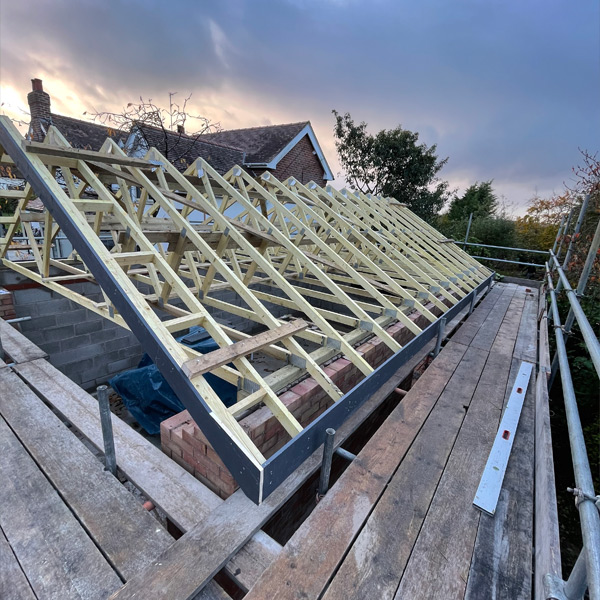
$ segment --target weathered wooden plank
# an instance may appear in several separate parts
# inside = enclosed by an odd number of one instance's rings
[[[101,163],[114,164],[125,166],[143,168],[150,168],[156,166],[144,160],[133,158],[114,155],[87,150],[63,147],[49,144],[29,141],[22,141],[22,147],[27,152],[37,154],[43,157],[44,162],[50,159],[49,157],[58,157],[77,160],[92,161]]]
[[[15,555],[2,530],[0,528],[0,597],[4,600],[36,600],[36,597]]]
[[[121,585],[121,581],[47,480],[10,430],[4,419],[0,418],[0,524],[27,578],[37,597],[50,600],[67,598],[76,599],[103,600]]]
[[[220,498],[116,416],[112,415],[113,432],[118,465],[128,478],[149,498],[167,514],[177,527],[185,531],[204,518],[222,502]],[[93,444],[98,450],[103,451],[103,441],[97,401],[46,361],[37,360],[15,366],[15,370],[30,386]]]
[[[483,299],[470,316],[465,321],[453,337],[453,340],[464,345],[469,345],[478,331],[484,321],[492,310],[504,291],[503,284],[495,284],[487,295]]]
[[[236,582],[244,592],[247,592],[256,582],[265,570],[277,557],[280,553],[282,549],[281,545],[259,530],[233,558],[229,562],[227,566],[227,571],[234,577]]]
[[[532,577],[533,506],[533,497],[529,486],[523,484],[534,480],[534,384],[530,383],[526,396],[494,518],[482,513],[472,558],[465,600],[486,600],[490,598],[501,600],[527,600],[531,599]],[[513,358],[509,388],[511,388],[521,365],[521,358]]]
[[[173,539],[160,525],[109,472],[105,471],[100,461],[84,446],[25,384],[17,375],[4,369],[0,374],[0,389],[10,389],[10,393],[0,395],[0,412],[18,438],[76,516],[113,566],[124,579],[131,577],[151,560],[172,544]]]
[[[420,430],[466,351],[466,347],[450,342],[384,423],[304,523],[284,547],[281,553],[246,596],[247,600],[256,600],[266,598],[317,598],[343,558],[352,540],[360,529],[383,492],[401,460]]]
[[[238,491],[225,502],[223,506],[218,508],[200,525],[189,532],[155,562],[155,568],[148,567],[133,581],[128,582],[113,598],[121,600],[136,597],[155,598],[153,590],[159,589],[169,597],[187,597],[197,591],[228,559],[281,505],[305,479],[307,474],[313,472],[319,466],[321,450],[319,450],[298,469],[270,496],[260,506],[256,506]],[[372,476],[390,469],[389,461],[399,460],[400,449],[407,450],[408,444],[405,428],[396,423],[386,425],[393,438],[383,444],[379,442],[373,465],[363,466],[364,461],[355,461],[348,470],[354,467],[360,471],[360,489],[364,489],[368,480],[368,493],[385,485],[386,478],[380,475],[374,485]],[[458,352],[448,352],[449,360],[440,362],[438,370],[439,384],[441,388],[459,360],[455,355],[462,355],[463,347],[458,346]],[[419,427],[431,408],[412,411],[407,420]],[[401,420],[405,410],[395,410],[396,420]],[[281,561],[281,554],[266,572],[270,572],[274,565]],[[387,467],[382,466],[384,456],[388,458]],[[437,390],[432,405],[437,399],[441,390]],[[257,597],[276,597],[271,594],[264,594]],[[258,585],[265,579],[264,574]],[[363,476],[371,472],[371,477]]]
[[[499,423],[504,398],[506,393],[513,352],[522,310],[517,309],[506,311],[502,324],[491,346],[490,353],[482,379],[478,386],[428,513],[401,580],[395,598],[463,598],[479,521],[480,512],[471,504]],[[478,337],[481,345],[489,345],[489,340],[482,335]],[[486,337],[494,334],[495,325],[487,328]],[[423,573],[435,573],[435,577],[423,577]],[[511,306],[518,307],[521,301],[517,298]]]
[[[182,368],[188,377],[193,378],[216,368],[227,364],[237,359],[248,355],[270,345],[278,342],[307,328],[309,324],[301,319],[296,319],[277,328],[272,329],[235,343],[227,347],[221,348],[210,353],[190,360],[183,364]]]
[[[305,479],[307,473],[317,466],[320,453],[315,453],[261,504],[257,506],[239,490],[211,512],[209,516],[187,533],[111,597],[111,600],[118,600],[143,598],[147,600],[161,600],[165,598],[190,598],[200,591],[227,562],[262,526],[294,492]]]
[[[535,393],[535,527],[535,600],[547,600],[544,592],[543,577],[548,573],[562,579],[562,573],[556,490],[552,444],[547,383],[547,373],[540,371],[537,378]]]
[[[2,341],[3,350],[14,363],[22,363],[33,360],[47,357],[47,354],[30,341],[21,333],[4,320],[0,319],[0,337]]]
[[[185,532],[207,517],[209,513],[223,502],[220,498],[147,440],[117,417],[112,415],[113,430],[118,466],[139,489],[168,515],[178,528]],[[99,450],[103,450],[103,441],[97,401],[43,359],[19,365],[15,367],[21,377]],[[226,569],[231,572],[239,568],[253,572],[255,566],[252,561],[245,567],[246,553],[239,561],[235,569]],[[260,536],[254,549],[261,548]]]
[[[424,425],[346,557],[324,595],[324,600],[375,598],[380,599],[393,598],[403,570],[435,491],[485,365],[489,353],[470,347],[465,353]],[[427,370],[420,380],[429,377]]]
[[[477,332],[470,345],[489,351],[495,339],[495,335],[499,330],[516,290],[515,286],[507,285],[498,301]]]
[[[538,290],[529,287],[530,291],[525,293],[525,305],[519,330],[519,334],[516,341],[514,354],[515,358],[519,358],[523,361],[531,362],[535,364],[537,361],[537,340],[538,322],[537,318],[538,312]],[[523,290],[527,289],[521,288]]]

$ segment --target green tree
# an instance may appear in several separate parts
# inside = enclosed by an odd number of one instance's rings
[[[334,135],[340,163],[345,172],[347,180],[351,188],[366,193],[379,194],[392,197],[405,204],[418,215],[428,221],[432,221],[448,199],[448,183],[439,179],[437,175],[447,161],[438,159],[435,144],[429,147],[425,143],[418,144],[418,134],[404,129],[400,126],[390,130],[382,130],[375,135],[368,133],[366,122],[356,125],[349,113],[341,115],[334,109],[335,120]]]
[[[498,207],[498,200],[492,188],[492,181],[488,181],[480,183],[478,182],[469,187],[462,197],[455,197],[452,201],[448,213],[448,218],[453,221],[467,220],[472,212],[474,218],[489,218],[494,216]]]

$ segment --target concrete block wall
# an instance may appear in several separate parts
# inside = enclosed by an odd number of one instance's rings
[[[48,354],[50,362],[76,383],[85,389],[92,389],[103,383],[119,372],[136,366],[144,352],[132,333],[71,301],[56,292],[52,292],[46,288],[32,286],[27,279],[9,270],[0,270],[0,284],[6,285],[12,293],[16,317],[30,316],[32,320],[21,322],[20,327],[23,334]],[[68,287],[74,291],[98,301],[103,300],[96,285],[86,282],[77,282]]]
[[[161,446],[164,452],[222,497],[226,498],[237,489],[235,480],[186,410],[161,423]],[[321,415],[332,403],[314,378],[309,377],[295,385],[279,397],[304,427]],[[291,438],[266,406],[241,419],[239,423],[267,459]],[[354,387],[364,376],[348,359],[340,358],[323,369],[345,394]],[[358,347],[358,351],[372,367],[379,367],[393,352],[378,338],[373,338]],[[388,333],[403,346],[414,336],[404,325],[397,323],[387,328]],[[410,317],[419,327],[424,328],[430,322],[423,316],[414,312]],[[436,315],[442,314],[439,309],[430,304],[426,307]]]
[[[0,269],[0,286],[5,285],[8,289],[0,297],[0,317],[7,319],[17,317],[30,316],[31,320],[22,322],[20,326],[22,333],[48,354],[50,362],[76,383],[87,390],[93,389],[124,370],[136,367],[144,351],[131,332],[84,308],[60,294],[33,283],[25,277],[9,269]],[[209,312],[220,322],[240,331],[248,333],[259,326],[245,318],[208,307]],[[95,301],[103,301],[97,285],[87,282],[71,282],[68,288]],[[216,296],[222,300],[241,307],[247,308],[242,299],[232,290],[224,290]],[[290,311],[282,307],[270,304],[273,314],[280,315]],[[140,291],[147,291],[143,285],[139,284]]]

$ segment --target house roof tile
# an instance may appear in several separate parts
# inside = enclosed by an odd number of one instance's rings
[[[149,147],[154,147],[170,161],[181,171],[185,170],[189,165],[199,157],[203,158],[216,170],[221,174],[227,173],[235,164],[244,165],[245,152],[237,148],[218,143],[205,141],[206,134],[192,136],[145,125],[138,125],[137,129],[141,131],[143,138]]]
[[[126,141],[128,134],[105,125],[98,124],[52,113],[52,124],[57,127],[67,140],[74,148],[98,151],[108,136],[118,142],[119,140]]]
[[[268,163],[280,153],[309,122],[302,122],[229,130],[207,134],[202,137],[210,141],[224,144],[238,148],[246,153],[246,164],[263,163]]]

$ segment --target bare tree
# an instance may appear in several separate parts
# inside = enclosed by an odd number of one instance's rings
[[[90,114],[94,121],[107,127],[110,134],[121,133],[131,141],[127,152],[134,154],[138,151],[155,146],[171,163],[176,163],[191,153],[196,142],[205,134],[221,131],[220,123],[211,122],[208,118],[188,112],[188,104],[191,94],[180,105],[172,100],[178,92],[169,92],[169,109],[160,106],[151,99],[145,100],[141,96],[138,103],[128,103],[121,112],[97,111],[87,111],[83,114]],[[187,124],[192,122],[193,132],[186,133]],[[134,136],[128,135],[135,132]]]

